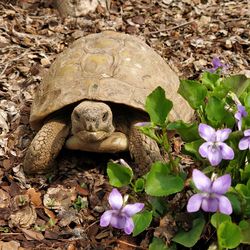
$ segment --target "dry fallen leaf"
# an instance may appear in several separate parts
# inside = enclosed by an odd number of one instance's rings
[[[16,211],[11,213],[10,218],[10,223],[9,221],[10,226],[15,226],[23,228],[28,228],[33,224],[34,224],[37,218],[37,215],[35,209],[33,205],[27,203],[27,204],[22,207],[21,207]]]
[[[0,189],[0,208],[5,208],[9,207],[10,203],[10,195],[6,192],[4,190]]]
[[[36,207],[40,207],[42,204],[41,193],[34,190],[36,189],[33,188],[31,188],[27,190],[27,194],[29,195],[30,199],[30,200],[34,205]]]
[[[24,234],[27,240],[36,240],[40,241],[44,239],[44,237],[42,233],[37,231],[25,229],[23,227],[21,230]]]
[[[44,212],[48,215],[49,218],[53,220],[54,224],[56,224],[58,220],[54,212],[46,208],[44,208]]]
[[[62,210],[68,210],[72,203],[76,198],[76,191],[75,187],[73,187],[69,189],[65,188],[61,185],[56,186],[58,187],[49,188],[44,196],[43,202],[45,207],[59,211]]]
[[[0,241],[0,250],[20,250],[24,248],[20,248],[20,243],[16,241],[10,240],[12,241],[6,242]]]

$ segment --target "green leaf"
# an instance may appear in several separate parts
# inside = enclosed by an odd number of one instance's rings
[[[200,236],[203,230],[205,223],[205,222],[204,218],[200,217],[202,218],[198,218],[193,221],[193,225],[191,230],[187,232],[186,231],[182,231],[178,232],[174,238],[172,240],[186,247],[190,247],[189,248],[194,246],[200,238]]]
[[[244,98],[244,104],[246,108],[250,108],[250,92],[246,93],[246,94]]]
[[[149,126],[141,126],[143,127],[138,127],[139,130],[144,134],[148,136],[154,140],[159,144],[161,144],[162,143],[161,138],[156,135],[155,130],[155,129]]]
[[[244,198],[248,198],[249,200],[250,196],[250,191],[247,186],[248,185],[241,184],[237,184],[235,188]]]
[[[159,162],[155,162],[152,166],[146,178],[145,190],[148,195],[157,196],[166,196],[175,193],[179,192],[183,189],[184,185],[184,183],[183,179],[179,176],[177,176],[170,174],[170,165]]]
[[[236,195],[238,194],[228,192],[226,195],[230,201],[232,205],[233,210],[235,214],[240,214],[242,211],[241,207],[241,203],[238,196]]]
[[[233,118],[232,114],[225,110],[225,106],[224,102],[220,99],[216,98],[215,96],[211,96],[208,100],[208,102],[205,109],[207,117],[213,127],[219,127],[223,124],[226,123],[228,126],[229,127],[233,125],[235,121]]]
[[[109,161],[107,168],[107,172],[109,179],[110,184],[115,187],[120,187],[128,185],[131,181],[133,177],[133,172],[131,168],[116,163],[110,162]]]
[[[244,181],[242,182],[249,180],[250,178],[250,164],[247,164],[244,169],[245,170],[240,169],[241,181]]]
[[[145,180],[142,178],[138,178],[135,183],[134,187],[134,191],[137,192],[142,192],[144,190],[145,184]]]
[[[217,232],[219,245],[224,248],[232,249],[237,247],[240,244],[241,240],[241,232],[240,227],[233,223],[229,221],[225,221],[219,225],[218,230]]]
[[[220,75],[216,73],[212,73],[208,71],[206,71],[202,74],[201,78],[201,81],[203,85],[204,85],[208,88],[206,89],[214,89],[215,85],[216,87],[216,82],[220,79]]]
[[[165,124],[168,113],[169,113],[173,106],[173,103],[165,97],[165,92],[161,87],[157,87],[147,98],[146,101],[145,108],[148,113],[150,117],[151,122],[158,125],[163,125]]]
[[[162,239],[154,237],[152,242],[149,246],[149,250],[174,250],[177,248],[175,247],[171,248],[173,247],[168,248]]]
[[[241,229],[241,234],[242,236],[241,243],[250,245],[250,220],[242,220],[241,222],[240,220],[239,226]]]
[[[250,78],[248,78],[244,75],[242,74],[238,74],[240,75],[236,75],[230,76],[226,78],[222,81],[222,86],[226,86],[230,88],[232,92],[234,92],[239,98],[243,92],[250,86]]]
[[[216,97],[220,99],[221,99],[225,98],[230,90],[230,86],[219,85],[215,87],[211,94],[211,95]]]
[[[133,216],[133,220],[135,225],[133,232],[133,236],[136,236],[145,230],[150,224],[152,220],[152,211],[144,211],[144,212],[136,214]]]
[[[184,97],[188,102],[190,106],[194,109],[198,109],[201,105],[204,105],[204,100],[207,94],[207,90],[205,86],[201,85],[198,81],[190,80],[181,80],[180,83],[179,90],[178,88],[178,93]]]
[[[188,153],[195,156],[198,160],[201,160],[202,159],[198,151],[199,149],[199,148],[204,141],[203,139],[201,139],[191,142],[185,144],[184,147],[185,152],[183,153]]]
[[[150,197],[149,198],[149,203],[151,204],[153,212],[153,216],[156,217],[160,216],[158,215],[162,215],[166,212],[167,206],[166,202],[164,197],[158,197],[152,196]]]
[[[221,223],[226,221],[230,221],[231,223],[231,217],[229,215],[218,213],[214,213],[216,214],[213,214],[210,221],[212,225],[216,228],[218,228]]]
[[[169,123],[167,127],[168,130],[176,130],[177,132],[185,142],[190,142],[195,140],[200,139],[200,137],[198,133],[198,125],[196,124],[189,124],[185,123],[182,121],[177,121],[175,122]]]

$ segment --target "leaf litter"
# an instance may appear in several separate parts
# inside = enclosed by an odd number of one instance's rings
[[[123,235],[119,230],[99,227],[99,217],[107,207],[107,195],[112,190],[107,180],[105,166],[109,159],[117,160],[120,156],[103,156],[97,161],[95,155],[85,153],[62,151],[57,162],[60,174],[50,180],[50,175],[45,178],[36,176],[27,180],[22,171],[22,164],[25,151],[36,133],[29,127],[29,113],[35,90],[57,54],[61,52],[76,39],[85,35],[109,29],[136,35],[153,47],[170,65],[181,78],[196,78],[202,70],[209,68],[213,57],[220,57],[221,61],[229,66],[230,73],[237,73],[249,68],[250,48],[250,16],[248,0],[231,1],[201,0],[110,0],[108,7],[100,3],[95,10],[79,17],[61,17],[50,1],[26,0],[0,1],[0,168],[0,249],[7,249],[133,249],[147,249],[153,234],[168,239],[175,230],[174,220],[168,215],[160,220],[155,232],[151,229],[135,238]],[[180,156],[182,166],[191,166],[195,163],[180,153],[181,142],[179,138],[173,137],[174,154]],[[174,207],[176,201],[171,201]]]

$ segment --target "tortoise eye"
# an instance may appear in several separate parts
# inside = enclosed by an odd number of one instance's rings
[[[109,113],[108,115],[108,112],[105,112],[102,117],[102,121],[104,122],[107,121]]]
[[[78,112],[75,111],[74,113],[74,117],[75,115],[76,120],[80,120],[80,116]]]

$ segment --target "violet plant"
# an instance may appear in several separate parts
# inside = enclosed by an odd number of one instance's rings
[[[192,179],[196,187],[200,192],[190,197],[187,204],[187,212],[197,212],[200,208],[206,212],[215,212],[219,211],[221,213],[230,215],[232,212],[232,206],[228,198],[224,195],[228,190],[231,185],[231,175],[227,174],[217,178],[214,175],[210,180],[206,175],[200,171],[194,168],[192,175]]]
[[[109,162],[107,169],[108,177],[111,185],[117,188],[130,186],[129,194],[135,201],[143,200],[145,205],[143,212],[136,213],[135,215],[123,213],[125,208],[122,202],[117,206],[108,199],[112,209],[105,212],[101,218],[101,226],[111,226],[125,230],[126,220],[133,221],[133,225],[125,233],[133,232],[133,237],[146,230],[152,222],[156,223],[167,214],[172,214],[177,222],[178,214],[185,213],[190,225],[188,231],[180,221],[176,233],[167,239],[154,237],[149,249],[169,249],[176,248],[180,245],[189,248],[196,246],[207,231],[212,233],[205,238],[210,238],[211,246],[217,241],[218,249],[231,249],[243,244],[250,244],[250,165],[249,161],[250,137],[250,79],[243,75],[223,75],[228,67],[217,59],[213,59],[213,68],[203,72],[199,80],[181,80],[179,92],[196,112],[197,118],[195,122],[187,124],[182,121],[168,122],[168,115],[173,105],[171,101],[166,98],[164,90],[158,87],[147,97],[145,108],[150,116],[150,122],[137,124],[138,129],[156,141],[168,156],[168,162],[155,162],[145,176],[135,176],[131,167],[123,161],[119,163]],[[172,154],[171,144],[167,132],[172,130],[180,136],[185,143],[183,149],[184,154],[190,155],[195,163],[193,169],[181,167],[181,160]],[[172,198],[182,196],[181,205],[173,209],[170,205]]]
[[[134,223],[132,219],[132,216],[139,212],[143,209],[144,205],[143,203],[139,203],[129,204],[125,205],[127,201],[128,195],[123,198],[119,191],[115,188],[114,188],[110,194],[109,197],[109,203],[112,209],[107,211],[102,214],[100,221],[100,226],[105,227],[109,225],[110,225],[115,228],[122,229],[123,229],[126,234],[130,234],[133,232],[134,228]]]

